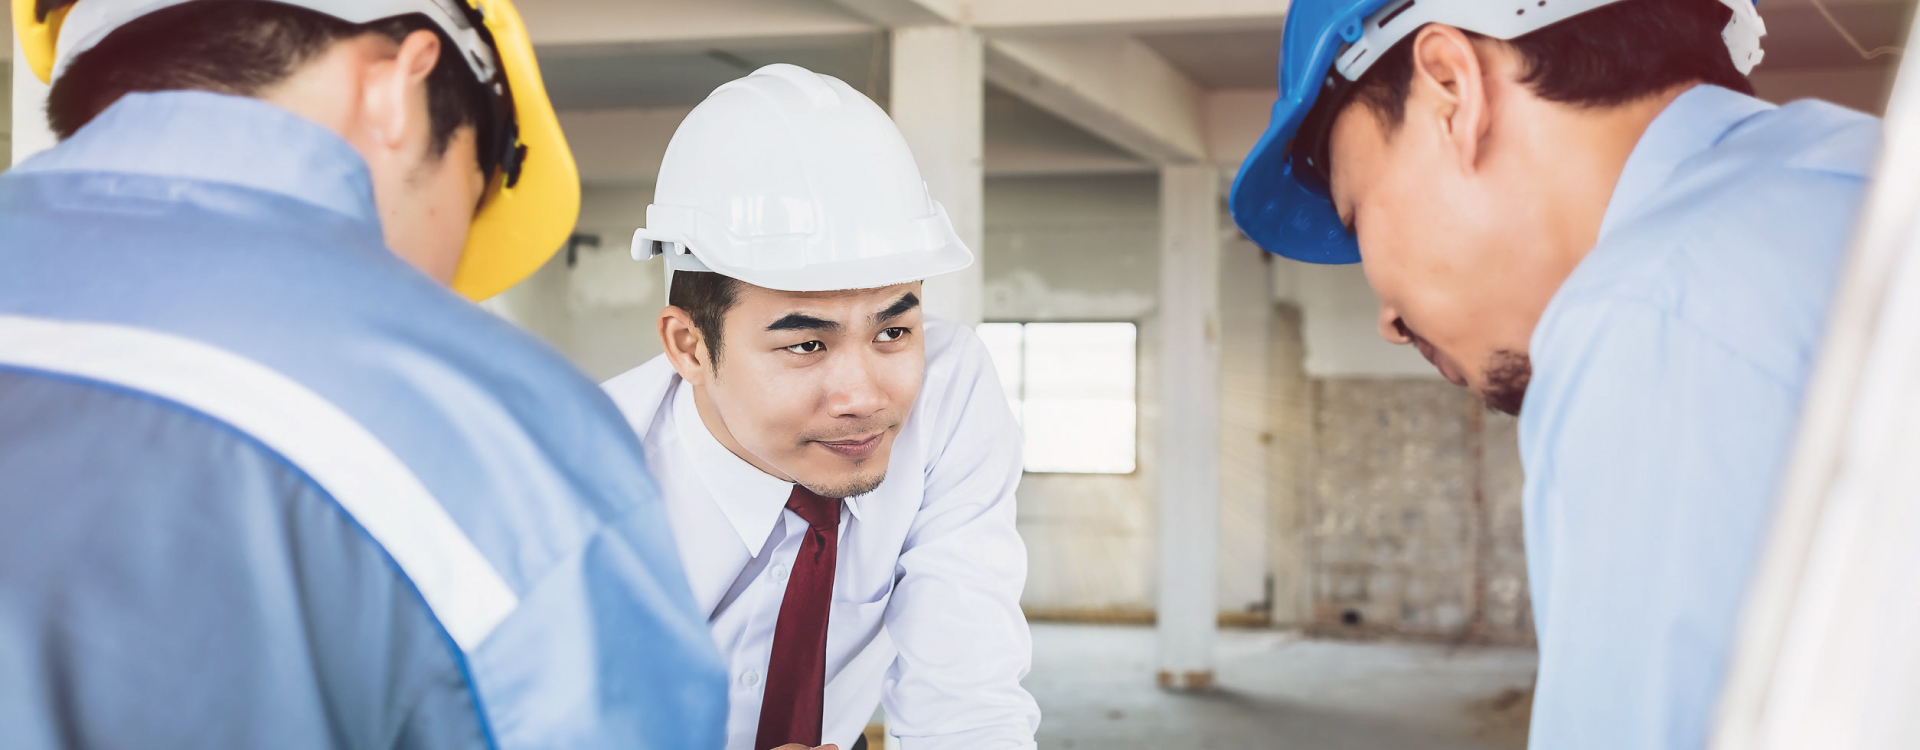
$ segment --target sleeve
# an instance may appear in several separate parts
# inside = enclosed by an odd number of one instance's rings
[[[898,581],[885,618],[899,655],[886,677],[883,698],[890,731],[909,750],[994,750],[1035,747],[1034,734],[1041,717],[1036,703],[1020,684],[1031,665],[1031,637],[1019,603],[1026,575],[1026,551],[1015,525],[1015,493],[1022,471],[1020,434],[984,349],[969,330],[959,331],[952,369],[929,404],[930,446],[924,499],[898,559]]]
[[[1673,736],[1704,738],[1751,568],[1770,522],[1773,495],[1799,410],[1798,374],[1754,359],[1741,348],[1651,303],[1601,300],[1572,305],[1556,313],[1551,340],[1533,354],[1544,366],[1527,394],[1521,445],[1527,465],[1526,536],[1539,639],[1552,661],[1544,663],[1535,737],[1618,737],[1635,717],[1619,714],[1622,691],[1642,696],[1642,703],[1678,720]]]

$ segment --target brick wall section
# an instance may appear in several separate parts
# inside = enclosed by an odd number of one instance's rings
[[[1521,474],[1513,418],[1487,412],[1468,392],[1439,380],[1406,378],[1306,378],[1304,406],[1280,382],[1275,396],[1284,410],[1311,415],[1307,420],[1281,421],[1275,449],[1288,455],[1274,464],[1292,467],[1300,481],[1273,491],[1277,519],[1291,506],[1297,526],[1284,536],[1276,523],[1275,545],[1299,545],[1293,575],[1305,589],[1297,617],[1287,617],[1283,601],[1276,608],[1276,622],[1295,621],[1318,634],[1346,637],[1385,637],[1524,644],[1533,642],[1520,513]],[[1284,555],[1275,560],[1276,583],[1288,579]]]

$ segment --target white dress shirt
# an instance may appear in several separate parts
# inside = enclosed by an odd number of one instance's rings
[[[924,326],[927,359],[922,389],[891,451],[887,477],[879,489],[844,500],[828,633],[823,741],[849,749],[884,700],[889,732],[907,749],[991,750],[1034,747],[1039,708],[1020,684],[1032,661],[1030,635],[1019,602],[1026,571],[1025,547],[1015,528],[1015,490],[1021,475],[1021,437],[984,346],[969,328],[928,317]],[[690,388],[662,356],[606,382],[604,387],[642,438],[649,467],[661,488],[694,597],[729,668],[731,681],[727,750],[754,750],[766,672],[789,571],[809,524],[785,507],[793,486],[758,470],[726,449],[703,425]]]

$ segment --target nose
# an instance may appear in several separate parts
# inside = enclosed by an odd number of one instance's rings
[[[1405,345],[1413,342],[1413,338],[1401,315],[1393,306],[1382,303],[1379,314],[1378,323],[1378,330],[1383,339],[1395,345]]]
[[[861,419],[868,418],[886,408],[886,394],[876,370],[880,363],[870,357],[854,356],[841,358],[840,364],[832,374],[833,381],[830,386],[827,405],[832,416]]]

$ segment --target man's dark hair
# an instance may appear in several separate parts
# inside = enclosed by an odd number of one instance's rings
[[[454,133],[462,126],[474,126],[481,169],[490,177],[500,155],[492,147],[499,118],[493,96],[465,62],[458,47],[424,14],[410,14],[356,25],[311,10],[264,0],[196,0],[144,15],[119,28],[75,58],[53,84],[47,99],[48,124],[58,137],[66,139],[128,93],[176,90],[200,90],[242,96],[259,96],[342,40],[378,33],[399,43],[415,30],[429,30],[441,35],[441,55],[427,81],[431,154],[443,155]],[[37,0],[41,17],[76,0]]]
[[[719,273],[682,271],[673,273],[667,304],[683,308],[692,319],[695,327],[706,341],[711,360],[711,366],[716,372],[721,353],[723,323],[725,315],[736,303],[740,281]]]
[[[1629,103],[1689,82],[1702,82],[1753,95],[1752,85],[1734,64],[1721,35],[1733,11],[1716,0],[1625,0],[1588,11],[1505,42],[1517,52],[1526,72],[1522,80],[1542,100],[1587,107],[1605,107]],[[1412,34],[1389,49],[1358,81],[1348,96],[1367,105],[1390,131],[1403,123],[1414,68],[1412,56]],[[1468,32],[1475,39],[1487,38]]]

